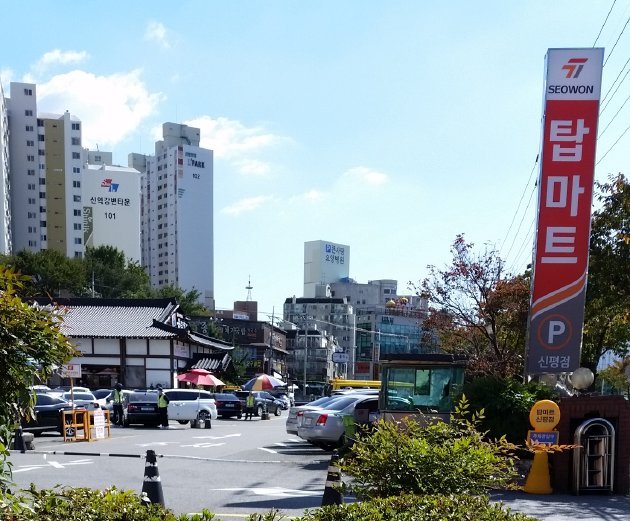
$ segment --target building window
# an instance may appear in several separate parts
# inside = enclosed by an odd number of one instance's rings
[[[72,127],[71,125],[72,130],[80,130],[80,123],[72,123]]]
[[[73,211],[73,215],[77,217],[80,217],[82,213],[81,210],[77,209],[74,209]]]
[[[79,195],[74,195],[73,198],[74,202],[81,202],[81,196]]]
[[[33,155],[27,155],[27,161],[33,162],[35,160],[35,156]]]
[[[40,240],[43,242],[47,240],[47,235],[43,234],[45,235],[41,235],[40,238]]]
[[[25,116],[33,116],[33,111],[29,109],[26,109],[25,112]]]
[[[40,221],[40,227],[44,227],[44,229],[47,225],[47,222],[45,221]]]
[[[27,175],[32,176],[36,175],[35,174],[35,170],[33,169],[28,169],[27,171]]]
[[[45,150],[41,149],[38,149],[38,155],[41,156],[45,156]]]
[[[78,167],[73,167],[73,173],[81,173],[81,169]]]
[[[30,146],[30,147],[34,146],[34,141],[32,140],[27,140],[26,142],[26,146]]]
[[[45,136],[42,134],[38,134],[38,141],[40,142],[44,142],[45,140]]]
[[[76,152],[73,152],[72,154],[72,158],[75,159],[80,159],[80,153]]]
[[[83,256],[82,252],[79,252],[75,251],[74,253],[74,257],[77,258],[82,258]]]
[[[28,198],[28,204],[36,204],[36,202],[35,198]]]
[[[82,239],[79,237],[75,237],[74,240],[74,244],[80,245],[81,243],[82,245]]]
[[[44,123],[42,119],[38,119],[37,122],[37,126],[40,127],[44,127]]]
[[[95,155],[94,158],[95,162],[101,162],[102,160],[100,155]]]
[[[34,127],[31,125],[26,125],[25,128],[26,131],[29,132],[34,130]]]
[[[24,88],[24,95],[28,96],[32,96],[33,92],[32,94],[32,89]]]
[[[81,142],[80,138],[76,137],[72,137],[71,141],[72,145],[76,145],[80,146],[81,144]]]
[[[41,199],[45,199],[46,197],[46,193],[44,192],[39,192],[39,198]]]
[[[79,223],[74,223],[74,230],[80,230],[82,229],[82,225]]]
[[[81,185],[80,181],[73,181],[73,187],[76,188],[80,188],[81,186]]]
[[[36,189],[35,188],[35,184],[34,183],[31,183],[27,184],[27,189],[32,190]]]

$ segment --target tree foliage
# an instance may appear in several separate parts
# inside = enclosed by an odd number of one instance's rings
[[[186,316],[209,316],[209,313],[207,309],[204,305],[200,304],[198,300],[201,294],[197,289],[194,289],[187,291],[172,285],[169,285],[151,290],[151,296],[155,298],[175,298],[182,312]]]
[[[602,205],[593,213],[590,243],[589,268],[585,312],[585,321],[583,337],[582,364],[594,370],[601,355],[609,350],[622,355],[627,353],[630,342],[630,185],[624,175],[620,174],[610,178],[608,183],[595,183],[598,190],[597,200]]]
[[[495,250],[487,248],[481,253],[475,253],[472,243],[467,243],[462,235],[458,235],[451,248],[452,263],[443,269],[429,266],[429,275],[419,284],[409,283],[411,288],[419,295],[428,296],[430,303],[429,315],[424,324],[425,329],[438,332],[439,347],[448,352],[466,353],[469,357],[469,375],[493,375],[501,377],[510,377],[522,373],[529,300],[529,281],[526,276],[508,277],[504,270],[504,264]]]
[[[149,296],[149,277],[139,263],[126,259],[123,252],[111,246],[100,246],[95,248],[88,247],[86,250],[85,259],[86,274],[88,278],[87,285],[93,288],[96,294],[104,298],[145,298]]]
[[[74,348],[60,331],[58,326],[62,316],[59,312],[54,313],[31,306],[18,296],[17,291],[23,287],[26,277],[14,273],[11,269],[0,266],[0,397],[0,425],[11,426],[18,422],[21,416],[31,414],[31,404],[29,386],[44,380],[51,375],[55,368],[68,361],[77,354]]]

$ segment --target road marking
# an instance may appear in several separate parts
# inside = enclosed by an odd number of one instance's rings
[[[262,447],[260,447],[257,449],[262,450],[273,454],[277,454],[277,451],[268,448]]]
[[[271,487],[269,488],[259,487],[257,488],[225,488],[211,489],[209,490],[222,491],[246,491],[254,493],[256,495],[261,495],[275,497],[302,497],[319,496],[323,493],[320,491],[307,491],[283,488],[281,487]]]
[[[159,446],[165,446],[169,444],[177,444],[180,442],[149,442],[151,443],[139,444],[135,444],[140,447]]]
[[[63,469],[68,466],[89,464],[94,461],[90,459],[82,459],[80,460],[75,460],[68,462],[60,463],[56,461],[48,461],[43,464],[36,464],[20,466],[20,468],[13,470],[13,473],[28,472],[26,471],[41,469],[50,466],[57,469]]]
[[[236,433],[234,434],[230,434],[223,436],[193,436],[194,439],[211,439],[215,440],[233,437],[240,437],[241,435],[240,433]]]
[[[196,444],[191,444],[179,445],[182,447],[206,448],[225,445],[225,443],[198,443]]]

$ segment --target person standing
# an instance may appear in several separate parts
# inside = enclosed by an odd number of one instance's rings
[[[252,392],[253,391],[250,391],[246,399],[245,418],[243,419],[247,420],[249,419],[250,421],[253,416],[255,402],[255,398]]]
[[[158,386],[158,402],[157,404],[160,421],[160,428],[164,429],[168,429],[169,426],[168,421],[168,410],[169,398],[165,395],[161,386]]]
[[[121,383],[117,383],[113,391],[113,420],[115,425],[124,426],[123,411],[123,395],[122,391],[123,387]]]

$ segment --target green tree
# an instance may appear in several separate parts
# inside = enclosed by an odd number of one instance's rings
[[[151,290],[151,296],[154,298],[175,298],[180,307],[181,312],[186,316],[205,316],[209,317],[210,313],[206,307],[198,301],[202,293],[196,289],[186,291],[174,285],[167,285],[157,288]]]
[[[597,192],[596,199],[601,205],[593,214],[590,242],[588,279],[586,299],[582,354],[582,364],[594,371],[600,356],[609,350],[622,355],[627,353],[630,342],[630,185],[624,175],[620,174],[610,178],[608,183],[596,183]]]
[[[85,261],[86,287],[94,289],[94,295],[106,298],[146,298],[150,296],[149,278],[143,267],[137,261],[126,260],[123,252],[111,246],[101,246],[93,248],[89,246],[86,250]]]
[[[69,258],[55,250],[43,250],[36,252],[23,250],[12,256],[3,256],[0,260],[2,264],[30,277],[24,284],[23,291],[30,296],[73,296],[82,295],[85,290],[85,265],[81,258]]]
[[[27,278],[14,272],[9,268],[0,265],[0,397],[0,425],[10,428],[18,421],[20,417],[31,412],[31,396],[29,388],[34,382],[47,380],[55,368],[68,361],[78,353],[59,329],[59,321],[63,319],[61,312],[53,313],[30,305],[20,298],[17,293],[22,288]],[[6,433],[2,441],[6,444]]]
[[[492,375],[500,377],[511,377],[522,373],[529,301],[529,281],[527,276],[509,276],[504,271],[504,264],[495,250],[487,248],[480,254],[474,252],[472,243],[467,243],[462,235],[458,235],[451,248],[452,263],[443,269],[429,266],[429,275],[419,284],[409,283],[411,289],[419,295],[428,297],[431,305],[429,315],[424,324],[425,330],[437,332],[439,347],[448,352],[466,353],[469,357],[469,375]]]

